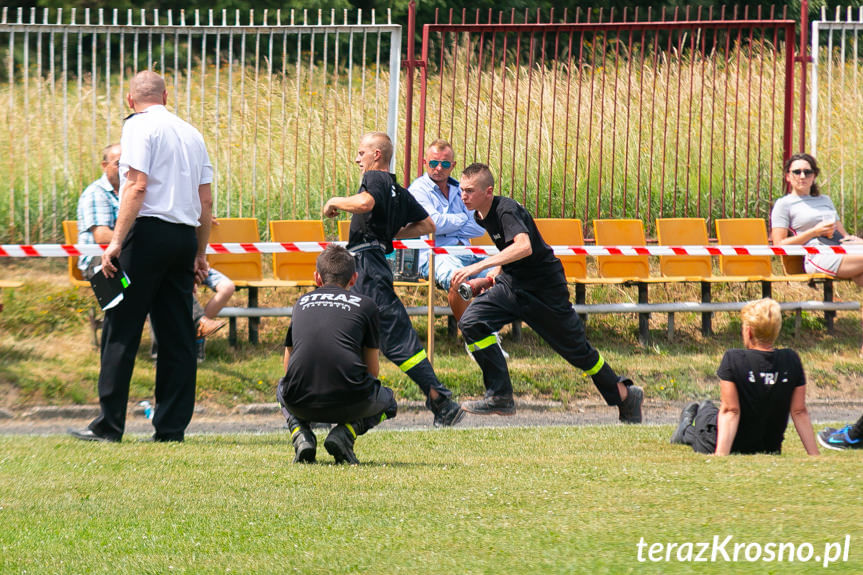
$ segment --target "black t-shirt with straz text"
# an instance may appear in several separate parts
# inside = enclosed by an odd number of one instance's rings
[[[349,405],[365,399],[371,392],[375,379],[368,373],[363,354],[363,348],[379,349],[379,317],[376,305],[371,299],[352,293],[338,286],[328,285],[301,296],[294,307],[292,320],[286,335],[285,346],[292,348],[285,377],[286,383],[284,398],[287,403],[312,407],[323,407]]]
[[[384,171],[372,170],[364,173],[361,184],[357,193],[366,192],[372,196],[375,202],[373,209],[366,213],[352,215],[349,234],[348,249],[375,241],[381,244],[386,254],[393,251],[392,240],[402,227],[410,223],[423,220],[429,216],[426,211],[409,192],[397,183],[395,175]]]
[[[740,417],[737,432],[731,449],[732,453],[781,453],[781,447],[788,421],[792,396],[796,387],[806,385],[805,374],[798,354],[792,349],[765,351],[746,349],[732,349],[725,352],[717,372],[719,379],[734,382],[739,397]]]
[[[515,236],[521,233],[528,233],[532,251],[531,255],[503,266],[502,271],[513,278],[516,286],[528,290],[567,284],[562,264],[551,248],[543,239],[531,215],[524,206],[512,199],[504,196],[494,196],[491,207],[485,218],[481,218],[479,212],[475,212],[475,219],[479,225],[486,229],[495,245],[500,251],[513,244]]]

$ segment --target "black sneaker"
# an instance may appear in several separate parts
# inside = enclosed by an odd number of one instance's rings
[[[642,422],[642,406],[644,398],[643,388],[635,385],[631,385],[627,387],[627,397],[619,406],[619,420],[624,423],[629,424],[637,424]]]
[[[309,429],[297,428],[292,435],[292,442],[295,452],[293,463],[314,463],[316,459],[316,437]]]
[[[434,419],[433,423],[434,427],[450,427],[459,423],[464,418],[464,412],[458,403],[447,397],[443,396],[439,396],[437,402],[430,402],[430,408],[434,414]]]
[[[692,425],[694,419],[697,413],[699,406],[697,402],[691,402],[684,407],[681,413],[679,424],[677,428],[670,439],[670,443],[675,444],[684,444],[684,434],[687,428]]]
[[[481,399],[462,403],[462,409],[469,413],[481,415],[495,415],[510,416],[515,415],[516,409],[514,401],[512,396],[487,396]]]
[[[334,457],[336,464],[347,463],[353,465],[360,464],[353,450],[354,443],[356,435],[348,424],[339,424],[332,429],[327,436],[324,443],[325,449]]]

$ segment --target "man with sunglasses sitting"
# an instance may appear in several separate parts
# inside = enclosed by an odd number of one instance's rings
[[[437,246],[470,245],[471,238],[479,237],[486,233],[484,229],[475,222],[473,211],[467,208],[461,198],[459,181],[450,176],[456,164],[454,157],[454,151],[450,143],[442,139],[436,139],[427,147],[425,155],[426,173],[413,181],[408,189],[431,217],[436,226],[435,241]],[[458,286],[451,283],[452,275],[459,269],[477,262],[486,257],[473,254],[437,254],[434,260],[434,274],[436,282],[444,289],[449,291],[449,300],[457,321],[460,317],[467,305],[456,293]],[[429,277],[429,250],[421,250],[419,272],[425,278]],[[483,270],[477,277],[484,277],[489,270]]]

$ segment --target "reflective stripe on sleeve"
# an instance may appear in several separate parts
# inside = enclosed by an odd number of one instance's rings
[[[487,348],[498,343],[496,335],[493,334],[472,344],[469,344],[468,347],[469,351],[473,352]]]
[[[398,366],[400,370],[406,373],[411,369],[427,358],[426,350],[422,349],[416,354]]]
[[[591,376],[597,373],[603,367],[605,363],[604,358],[600,355],[598,360],[595,365],[591,368],[584,371],[585,375]]]

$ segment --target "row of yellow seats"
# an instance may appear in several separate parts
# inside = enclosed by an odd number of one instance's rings
[[[709,245],[706,220],[702,218],[657,218],[656,223],[658,245]],[[598,219],[593,221],[595,244],[613,246],[646,246],[643,221],[639,219]],[[762,218],[730,218],[716,220],[716,236],[720,245],[766,245],[768,241],[766,223]],[[663,256],[659,258],[661,278],[652,278],[656,281],[664,281],[671,278],[696,280],[714,278],[712,256],[681,255],[677,256]],[[743,280],[774,278],[771,256],[719,256],[720,277],[726,280],[730,277]],[[622,256],[610,255],[596,257],[598,278],[651,280],[647,256]],[[581,219],[536,219],[537,225],[547,244],[577,246],[584,245],[583,225]],[[586,256],[560,256],[567,277],[571,282],[588,281]],[[802,258],[782,258],[788,273],[800,274],[802,270]],[[491,243],[487,235],[474,241],[475,246]]]
[[[708,245],[707,223],[703,218],[658,218],[656,222],[659,245]],[[261,254],[216,254],[208,256],[210,264],[241,286],[270,281],[263,278]],[[640,219],[601,219],[592,221],[596,245],[646,245],[643,223]],[[758,218],[716,219],[716,232],[719,244],[738,245],[768,244],[765,220]],[[311,285],[317,253],[273,254],[274,280],[293,285]],[[269,222],[271,242],[325,241],[324,227],[320,220],[278,220]],[[596,258],[599,278],[650,278],[648,256],[601,256]],[[258,220],[254,218],[220,218],[211,231],[210,243],[259,243]],[[660,256],[660,272],[665,277],[705,278],[714,276],[711,256],[686,256]],[[772,276],[771,256],[720,256],[719,266],[721,276],[758,278]],[[535,220],[548,245],[584,245],[583,225],[580,219],[540,219]],[[587,280],[586,256],[561,256],[567,277],[572,281]],[[63,222],[66,243],[77,242],[77,223],[73,220]],[[84,283],[76,266],[76,258],[69,258],[69,274],[74,283]],[[346,241],[349,221],[339,221],[339,240]],[[473,241],[474,245],[486,245],[491,243],[487,235]]]

